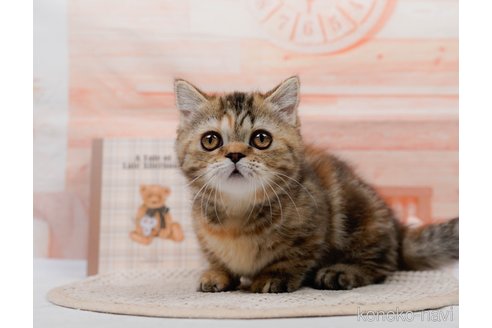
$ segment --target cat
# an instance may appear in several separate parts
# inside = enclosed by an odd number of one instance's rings
[[[291,292],[305,286],[321,289],[344,290],[382,282],[396,270],[419,270],[436,268],[457,259],[459,255],[459,218],[414,229],[404,226],[395,218],[394,213],[373,188],[359,177],[349,165],[336,157],[303,142],[298,114],[300,82],[296,75],[287,79],[268,92],[236,92],[219,95],[205,93],[185,80],[175,79],[176,106],[181,114],[175,146],[180,168],[188,180],[194,195],[192,202],[193,227],[209,266],[200,278],[198,290],[205,292],[216,292],[240,289],[252,292],[267,293]]]

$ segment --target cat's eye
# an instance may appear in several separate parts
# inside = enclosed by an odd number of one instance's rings
[[[261,150],[266,149],[271,145],[272,141],[272,137],[270,133],[264,130],[258,130],[253,133],[250,140],[250,145],[256,148]]]
[[[201,144],[204,149],[208,151],[212,151],[222,146],[222,139],[219,133],[218,133],[214,131],[209,131],[204,134],[201,139]]]

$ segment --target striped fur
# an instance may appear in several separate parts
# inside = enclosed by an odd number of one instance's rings
[[[199,289],[208,293],[241,288],[254,292],[284,292],[293,291],[304,285],[325,289],[348,289],[380,282],[397,269],[422,269],[433,268],[458,258],[458,220],[417,229],[402,227],[388,206],[370,185],[366,183],[344,162],[322,150],[305,144],[301,137],[297,108],[299,100],[299,79],[292,77],[267,93],[254,92],[250,93],[235,92],[223,95],[208,95],[183,80],[175,80],[177,108],[181,111],[181,119],[177,134],[176,148],[180,166],[194,192],[193,205],[193,223],[200,245],[211,266],[201,279]],[[273,141],[267,149],[257,149],[250,141],[257,130],[269,131]],[[211,131],[219,134],[222,140],[219,148],[209,151],[203,148],[201,141]],[[243,154],[235,165],[227,154]],[[240,285],[240,277],[248,278],[252,283]],[[241,174],[233,175],[235,169]]]

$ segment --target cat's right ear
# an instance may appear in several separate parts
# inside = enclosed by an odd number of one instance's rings
[[[292,76],[284,81],[272,90],[265,95],[267,96],[266,101],[270,103],[274,112],[278,113],[280,117],[287,121],[289,123],[296,125],[298,120],[297,109],[299,102],[300,82],[298,76]]]
[[[190,83],[184,80],[180,79],[175,79],[174,84],[176,105],[180,112],[180,118],[181,122],[187,122],[191,117],[193,113],[203,107],[208,101],[205,94],[197,88]]]

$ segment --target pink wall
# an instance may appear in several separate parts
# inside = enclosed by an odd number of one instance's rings
[[[206,91],[224,91],[236,89],[268,89],[290,75],[299,74],[302,82],[302,98],[300,108],[305,138],[323,145],[352,162],[363,176],[379,186],[423,187],[432,188],[432,217],[437,220],[458,215],[458,0],[403,0],[395,1],[363,0],[301,1],[153,0],[107,1],[71,0],[66,3],[69,91],[67,119],[66,145],[57,148],[64,156],[55,160],[63,169],[63,186],[58,188],[35,187],[35,216],[49,222],[53,237],[50,256],[76,258],[86,257],[88,214],[90,144],[92,138],[126,136],[173,137],[178,119],[173,103],[172,84],[174,76],[189,79]],[[34,145],[40,154],[48,145],[48,141]],[[35,128],[43,135],[40,122],[35,115]],[[54,159],[38,157],[47,163]],[[47,116],[60,117],[54,111]]]

